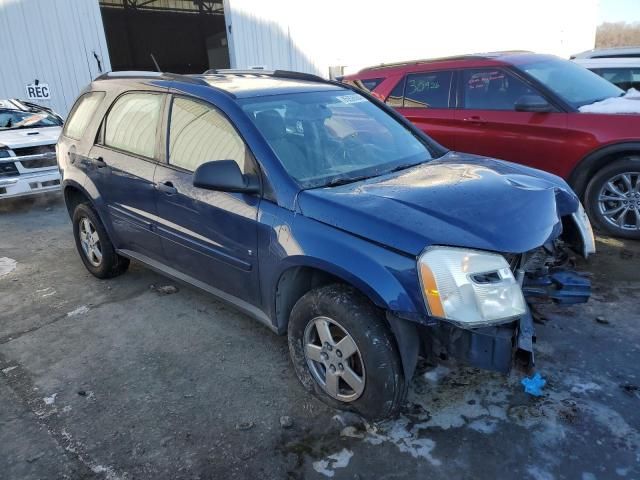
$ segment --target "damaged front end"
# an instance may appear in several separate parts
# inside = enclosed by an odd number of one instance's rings
[[[586,256],[595,251],[591,230],[582,232],[573,216],[563,224],[564,233],[562,237],[551,241],[532,251],[520,254],[503,254],[526,302],[525,311],[516,318],[494,324],[468,327],[457,322],[437,319],[429,326],[420,326],[421,350],[431,364],[442,360],[454,359],[479,368],[507,373],[514,367],[529,372],[535,363],[533,346],[536,339],[531,305],[549,302],[565,305],[569,305],[588,302],[591,292],[590,280],[573,269],[576,253]]]

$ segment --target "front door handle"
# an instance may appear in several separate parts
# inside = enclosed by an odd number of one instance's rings
[[[172,195],[177,193],[178,192],[171,181],[164,181],[166,182],[157,183],[155,184],[155,188],[159,191],[164,193],[168,195]]]
[[[482,125],[487,123],[485,119],[484,121],[481,117],[473,115],[475,116],[472,116],[463,118],[463,122],[479,125]]]

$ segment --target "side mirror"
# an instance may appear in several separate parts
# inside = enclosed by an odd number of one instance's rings
[[[193,184],[196,187],[211,190],[227,192],[258,193],[260,189],[257,178],[247,175],[243,175],[237,163],[232,160],[220,160],[218,161],[212,161],[201,164],[194,173]]]
[[[542,97],[538,95],[524,95],[517,100],[514,105],[516,111],[523,112],[543,113],[550,112],[554,111],[554,108]]]

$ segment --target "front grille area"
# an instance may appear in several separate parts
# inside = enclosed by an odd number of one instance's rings
[[[33,155],[37,155],[49,153],[55,153],[55,144],[49,144],[51,145],[29,146],[31,147],[14,148],[12,149],[17,157]]]
[[[503,256],[509,265],[510,268],[514,274],[519,265],[520,261],[522,257],[522,254],[516,254],[505,253]]]
[[[19,173],[16,166],[14,162],[8,162],[6,163],[0,163],[0,177],[4,177],[15,176],[19,175]]]
[[[20,160],[20,162],[24,168],[29,169],[52,167],[57,166],[57,161],[55,156],[51,156],[49,157],[26,160]]]
[[[520,254],[503,253],[502,255],[509,264],[511,270],[515,274],[517,270],[521,270],[526,273],[531,273],[544,271],[553,266],[560,266],[566,263],[567,255],[562,243],[557,241],[552,244],[551,251],[543,246]]]

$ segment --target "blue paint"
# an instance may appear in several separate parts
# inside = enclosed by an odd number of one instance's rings
[[[376,177],[336,186],[304,189],[287,172],[270,145],[241,106],[250,97],[344,89],[348,87],[308,82],[254,80],[231,76],[212,86],[188,77],[161,76],[157,79],[129,78],[96,81],[87,89],[104,91],[105,97],[88,123],[82,140],[61,136],[58,146],[58,159],[66,194],[79,191],[98,213],[116,249],[139,253],[247,304],[279,332],[286,332],[287,312],[278,311],[279,281],[300,268],[317,270],[331,279],[351,284],[382,309],[400,319],[421,324],[433,325],[436,320],[428,316],[417,272],[417,256],[430,245],[444,245],[507,253],[525,253],[561,236],[563,218],[578,210],[578,199],[564,180],[554,175],[520,165],[463,153],[448,152],[392,109],[372,98],[369,99],[423,142],[431,158],[418,165]],[[208,103],[227,118],[247,145],[247,162],[254,162],[261,186],[260,194],[203,190],[193,186],[192,174],[169,165],[167,157],[168,115],[171,95],[188,96]],[[165,95],[165,112],[158,128],[158,144],[154,158],[141,158],[95,143],[110,105],[126,90],[145,91]],[[538,375],[522,381],[526,392],[538,396],[545,381]],[[155,188],[170,181],[177,191],[170,195]],[[98,165],[97,158],[103,158],[106,165]]]

